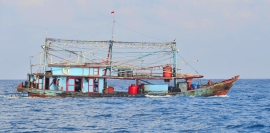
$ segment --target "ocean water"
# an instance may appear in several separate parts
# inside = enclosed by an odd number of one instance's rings
[[[40,98],[14,97],[17,85],[24,80],[0,80],[0,132],[231,132],[270,132],[270,79],[239,79],[226,96],[200,97],[177,97],[173,96],[159,97],[133,98]],[[115,81],[113,84],[117,90],[125,89],[130,83],[119,81]]]

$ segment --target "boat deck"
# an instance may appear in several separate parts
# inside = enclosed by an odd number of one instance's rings
[[[117,79],[134,80],[139,79],[139,80],[141,79],[154,80],[158,80],[171,79],[169,80],[177,79],[181,79],[198,78],[203,78],[203,76],[201,75],[195,75],[183,74],[179,74],[175,77],[167,77],[151,75],[138,75],[134,74],[133,76],[128,77],[112,76],[107,76],[91,75],[86,76],[74,75],[68,75],[71,77],[89,78],[100,78],[113,79]],[[62,76],[64,75],[46,75],[45,73],[45,76],[51,77],[52,76],[57,77]],[[44,76],[44,75],[43,73],[34,73],[34,75],[40,76]]]

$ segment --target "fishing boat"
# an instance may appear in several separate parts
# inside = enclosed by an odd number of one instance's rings
[[[217,82],[208,81],[208,83],[194,82],[194,78],[198,82],[204,76],[199,74],[184,73],[180,71],[179,67],[181,63],[178,61],[179,51],[176,44],[176,40],[169,42],[137,42],[115,41],[112,34],[112,39],[103,41],[73,40],[50,38],[46,37],[44,46],[42,44],[43,53],[40,53],[40,60],[39,64],[32,64],[30,57],[31,72],[27,74],[27,80],[17,86],[17,92],[26,92],[31,97],[145,97],[150,95],[167,96],[205,96],[226,95],[235,82],[239,78],[239,74],[229,79]],[[122,88],[113,86],[112,82],[119,82],[124,81],[133,82]],[[34,73],[31,71],[34,66],[38,66],[38,70]],[[186,65],[189,62],[185,61]]]
[[[210,80],[205,85],[200,82],[194,83],[192,79],[200,79],[204,77],[201,75],[179,73],[180,70],[178,69],[179,63],[177,60],[178,51],[175,41],[171,42],[129,42],[109,40],[107,41],[96,41],[70,40],[50,38],[46,38],[45,45],[42,46],[43,52],[43,63],[40,62],[39,67],[39,72],[27,74],[27,80],[19,85],[17,89],[18,92],[27,92],[30,97],[144,97],[147,95],[161,95],[184,96],[205,96],[226,95],[235,82],[239,77],[239,75],[233,77],[229,79],[214,83]],[[117,82],[120,80],[130,80],[135,82],[126,87],[126,91],[116,91],[114,87],[110,85],[110,82]],[[157,84],[154,84],[150,81],[156,81]],[[67,58],[62,57],[67,55]],[[33,64],[31,64],[32,69]]]

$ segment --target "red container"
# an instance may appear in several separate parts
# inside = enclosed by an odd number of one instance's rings
[[[114,89],[115,88],[111,87],[106,88],[108,89],[108,93],[110,94],[114,93]]]
[[[136,84],[131,84],[128,89],[128,94],[138,94],[138,86],[134,85]]]
[[[114,92],[114,88],[109,86],[109,87],[103,90],[103,93],[108,94],[113,94]]]
[[[167,66],[163,67],[163,77],[172,77],[172,67],[170,66]],[[170,79],[164,79],[165,82],[170,82]]]
[[[172,67],[170,66],[167,66],[163,67],[163,77],[172,77]]]

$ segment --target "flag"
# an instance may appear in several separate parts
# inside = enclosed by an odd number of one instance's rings
[[[114,11],[112,11],[111,14],[114,15]]]
[[[174,42],[176,42],[176,38],[175,37]]]

